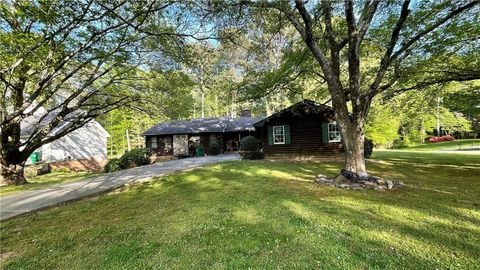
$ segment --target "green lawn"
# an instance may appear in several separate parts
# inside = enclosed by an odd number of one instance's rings
[[[92,176],[96,174],[91,172],[54,172],[45,175],[37,176],[27,177],[28,184],[20,186],[6,186],[0,187],[0,196],[10,195],[10,194],[21,191],[36,189],[44,188],[51,185],[70,182],[81,180]]]
[[[480,139],[463,139],[461,140],[449,141],[445,142],[431,143],[426,142],[428,143],[419,144],[406,148],[406,150],[415,151],[432,151],[455,150],[463,150],[471,148],[480,148]]]
[[[395,151],[378,151],[367,165],[376,175],[405,181],[406,187],[400,190],[379,191],[367,190],[342,190],[316,184],[312,181],[315,174],[320,173],[334,176],[342,165],[338,163],[243,161],[231,161],[160,178],[153,182],[138,184],[112,193],[5,221],[0,225],[2,262],[0,266],[6,269],[279,269],[480,269],[480,166],[480,155],[441,154]]]

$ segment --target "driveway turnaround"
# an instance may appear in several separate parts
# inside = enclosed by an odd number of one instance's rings
[[[197,158],[189,158],[167,161],[106,174],[75,182],[56,185],[42,189],[25,191],[2,197],[0,197],[0,220],[44,208],[61,203],[109,191],[129,183],[145,181],[152,179],[154,177],[164,175],[170,173],[228,160],[240,159],[237,154],[228,154],[226,155],[221,155]]]

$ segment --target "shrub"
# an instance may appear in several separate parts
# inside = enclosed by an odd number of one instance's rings
[[[103,169],[105,173],[113,172],[123,169],[121,168],[120,159],[116,158],[115,158],[108,160],[108,161],[104,167]]]
[[[209,151],[211,155],[217,155],[221,153],[221,151],[220,147],[217,142],[214,142],[210,143],[209,147]]]
[[[138,149],[133,149],[130,151],[128,151],[121,156],[119,160],[121,168],[123,169],[136,167],[139,166],[146,165],[150,163],[150,160],[148,156],[148,152],[146,149],[142,148],[136,148]]]
[[[456,139],[451,135],[446,135],[442,136],[432,137],[427,140],[432,143],[447,141],[453,141]]]
[[[240,149],[243,151],[259,151],[260,149],[260,142],[253,136],[245,136],[240,142]]]
[[[261,147],[259,140],[252,136],[245,136],[240,142],[240,147],[241,151],[238,153],[242,156],[242,160],[243,159],[255,160],[264,158],[264,154],[260,151]]]
[[[364,145],[364,157],[366,158],[370,158],[373,152],[373,149],[374,145],[372,140],[367,138],[365,138]]]
[[[263,159],[264,157],[263,153],[259,151],[239,151],[240,156],[244,159],[254,160]]]

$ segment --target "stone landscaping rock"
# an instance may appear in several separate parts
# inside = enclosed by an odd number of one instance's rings
[[[334,181],[338,183],[347,182],[349,179],[344,176],[345,175],[340,174],[336,176],[334,180],[333,178]]]
[[[318,183],[336,187],[344,189],[367,189],[384,190],[404,186],[403,182],[399,181],[385,180],[379,177],[372,176],[365,173],[363,174],[359,174],[344,169],[334,178],[330,178],[327,176],[321,174],[317,176],[314,181]]]
[[[392,189],[393,187],[393,182],[389,180],[386,180],[386,184],[388,189]]]

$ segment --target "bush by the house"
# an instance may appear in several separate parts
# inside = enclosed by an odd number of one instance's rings
[[[240,149],[239,153],[242,157],[244,159],[254,160],[258,159],[262,159],[264,156],[262,152],[260,150],[261,146],[260,142],[254,137],[252,136],[248,136],[243,138],[240,142]]]
[[[242,158],[243,159],[254,160],[263,159],[264,157],[263,153],[259,151],[239,151],[239,153]]]
[[[374,143],[373,142],[371,139],[365,138],[364,145],[364,157],[366,158],[370,158],[373,152]]]
[[[120,162],[120,159],[116,158],[115,158],[108,160],[108,161],[104,167],[104,172],[107,173],[117,171],[122,169]]]
[[[240,142],[240,149],[243,151],[258,151],[260,148],[260,142],[253,136],[245,136]]]
[[[447,141],[453,141],[456,139],[453,136],[449,135],[446,135],[442,136],[432,137],[427,140],[432,143]]]
[[[210,143],[209,147],[209,151],[211,155],[217,155],[221,153],[221,151],[220,147],[217,142],[214,142]]]
[[[133,149],[130,151],[128,151],[120,157],[119,161],[122,169],[131,168],[139,166],[146,165],[150,163],[150,160],[148,156],[148,152],[146,149],[142,148],[136,148],[138,149]]]

